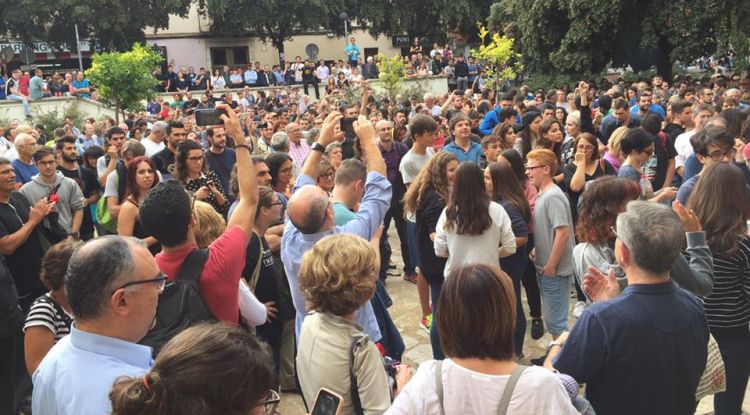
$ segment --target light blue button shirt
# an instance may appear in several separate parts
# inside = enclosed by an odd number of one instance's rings
[[[462,148],[456,145],[455,140],[449,144],[443,147],[443,151],[453,153],[456,157],[459,164],[465,161],[469,161],[479,163],[481,156],[483,153],[481,145],[473,141],[470,141],[469,149],[466,151]]]
[[[303,234],[287,219],[281,243],[281,257],[289,283],[293,302],[297,311],[296,318],[296,334],[299,339],[303,321],[308,312],[305,306],[305,300],[301,292],[299,284],[299,272],[303,254],[314,246],[316,242],[326,236],[339,233],[346,233],[356,235],[369,240],[381,224],[390,205],[392,194],[391,184],[386,177],[376,172],[369,172],[367,178],[363,198],[361,202],[359,211],[353,219],[343,226],[337,226],[330,230],[313,234]],[[363,327],[365,332],[375,342],[381,341],[382,336],[370,301],[367,301],[355,314],[355,321]],[[306,185],[316,185],[316,181],[307,175],[299,175],[294,191]]]
[[[52,347],[33,375],[33,385],[32,410],[33,414],[56,415],[92,415],[109,414],[111,410],[109,393],[115,380],[123,376],[139,376],[145,374],[153,366],[152,351],[150,347],[137,344],[114,338],[81,331],[73,325],[70,335],[65,337]]]

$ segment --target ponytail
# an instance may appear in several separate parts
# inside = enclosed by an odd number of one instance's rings
[[[154,372],[150,372],[141,377],[123,377],[118,379],[115,383],[109,395],[112,405],[112,415],[137,415],[158,414],[161,403],[164,399],[165,391],[158,373]]]

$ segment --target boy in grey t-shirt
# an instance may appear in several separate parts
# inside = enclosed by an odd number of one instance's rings
[[[551,180],[557,168],[557,157],[552,151],[544,149],[531,151],[527,156],[526,172],[539,191],[534,212],[535,260],[538,280],[542,295],[544,320],[548,330],[555,339],[568,328],[567,321],[569,298],[570,277],[573,273],[572,252],[575,245],[573,235],[574,230],[570,206],[567,198],[560,188]]]

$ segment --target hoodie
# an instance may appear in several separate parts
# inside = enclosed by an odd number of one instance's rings
[[[40,174],[34,175],[31,181],[23,185],[20,191],[27,199],[32,207],[40,200],[49,196],[54,189],[59,198],[55,209],[59,214],[59,223],[67,232],[71,232],[71,228],[73,217],[76,211],[82,210],[84,205],[84,198],[81,190],[77,183],[72,179],[64,177],[62,173],[57,170],[55,178],[54,184],[50,185],[43,181]]]

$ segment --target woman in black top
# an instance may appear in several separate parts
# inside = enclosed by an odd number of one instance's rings
[[[453,154],[448,152],[441,152],[431,158],[410,185],[404,198],[405,213],[416,215],[417,235],[420,257],[420,271],[429,284],[431,292],[433,322],[437,317],[437,301],[444,279],[444,271],[447,259],[436,256],[434,249],[434,241],[437,223],[440,216],[447,203],[455,172],[458,166],[458,162]],[[432,324],[430,330],[430,337],[434,358],[439,360],[445,358],[441,348],[436,325]]]
[[[193,192],[196,200],[200,200],[210,204],[216,211],[222,215],[226,215],[229,205],[228,201],[219,179],[214,172],[208,169],[203,150],[199,144],[191,140],[184,140],[178,146],[178,151],[175,161],[175,177],[189,192]]]
[[[156,186],[160,181],[153,162],[150,158],[143,156],[135,158],[128,163],[126,181],[126,196],[121,206],[118,217],[117,227],[118,235],[123,236],[132,236],[140,239],[147,245],[150,252],[155,255],[161,251],[161,246],[155,238],[151,236],[145,231],[140,223],[138,214],[140,204],[144,201],[149,190]]]
[[[579,198],[585,189],[586,183],[605,175],[616,175],[614,169],[609,162],[601,158],[598,147],[598,140],[592,133],[580,133],[574,142],[575,154],[574,159],[575,161],[566,165],[563,169],[564,190],[567,192],[570,203],[572,216],[575,223],[577,221]]]
[[[280,374],[282,335],[285,317],[290,311],[283,305],[281,284],[283,283],[283,271],[280,263],[276,261],[265,238],[265,234],[269,227],[278,222],[281,214],[281,203],[276,193],[267,186],[259,186],[259,196],[253,233],[247,246],[245,264],[242,275],[260,302],[264,303],[269,311],[269,320],[263,325],[257,327],[257,333],[268,342],[272,349],[277,378]],[[276,315],[272,314],[273,310],[277,310]]]
[[[523,189],[516,178],[509,162],[502,158],[499,162],[491,163],[485,170],[485,182],[486,188],[492,200],[500,204],[505,210],[511,220],[512,229],[515,237],[517,251],[512,255],[500,259],[500,268],[512,278],[514,290],[516,295],[516,320],[514,348],[516,356],[523,356],[523,342],[526,330],[526,320],[522,306],[521,291],[521,283],[528,261],[528,257],[525,247],[529,238],[528,226],[532,218],[532,212]]]

